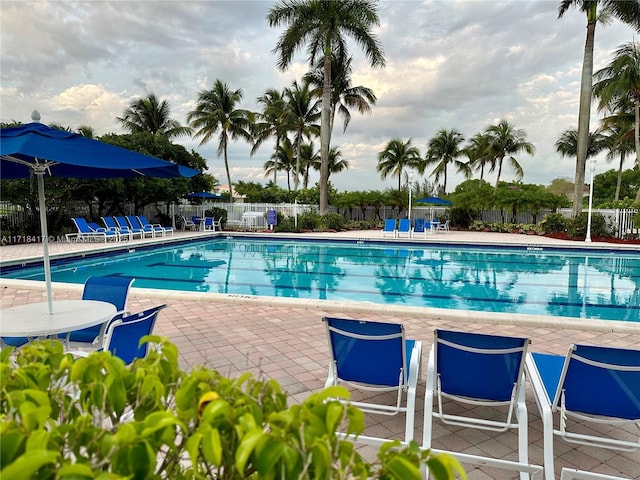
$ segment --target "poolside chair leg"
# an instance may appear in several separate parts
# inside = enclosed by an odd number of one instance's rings
[[[433,399],[435,388],[435,367],[434,363],[435,359],[435,354],[433,349],[431,349],[428,360],[427,369],[425,394],[424,407],[423,437],[422,448],[427,449],[431,448],[432,437],[433,417],[431,413],[427,413],[432,411],[433,407]]]
[[[526,392],[525,377],[523,372],[521,380],[521,385],[519,389],[516,414],[519,425],[518,431],[519,441],[519,462],[525,465],[529,464],[528,453],[528,418],[527,414],[525,392]],[[529,480],[530,477],[528,473],[524,472],[520,472],[520,480]]]

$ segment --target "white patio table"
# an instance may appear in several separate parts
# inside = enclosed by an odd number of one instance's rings
[[[48,302],[27,304],[5,309],[0,312],[0,337],[27,337],[31,338],[64,333],[100,324],[109,320],[114,317],[117,311],[115,306],[108,302],[89,300],[61,300],[52,302],[53,314],[48,314]]]

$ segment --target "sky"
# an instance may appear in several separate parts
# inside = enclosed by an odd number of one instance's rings
[[[580,82],[586,30],[586,16],[574,7],[557,19],[558,0],[470,0],[410,1],[385,0],[378,2],[380,25],[373,30],[384,50],[386,67],[371,69],[359,47],[352,45],[353,65],[352,84],[372,88],[378,99],[370,115],[353,111],[351,122],[345,133],[338,117],[331,141],[350,164],[349,170],[331,176],[331,182],[339,191],[397,189],[397,177],[382,179],[376,169],[379,154],[393,137],[409,140],[425,155],[428,142],[440,129],[457,129],[467,139],[505,118],[523,131],[536,149],[535,155],[523,154],[516,156],[524,171],[523,182],[547,185],[555,178],[574,179],[575,158],[562,158],[555,150],[555,142],[564,130],[577,127]],[[278,70],[273,50],[284,28],[270,28],[265,18],[273,1],[16,1],[0,0],[0,122],[29,122],[32,110],[39,110],[43,122],[78,128],[89,124],[98,136],[107,133],[125,133],[116,120],[133,101],[152,93],[170,104],[172,118],[186,125],[187,113],[195,107],[199,92],[211,89],[217,78],[244,93],[240,107],[259,112],[257,98],[270,88],[284,89],[309,70],[305,51],[300,51],[286,71]],[[232,180],[266,182],[263,165],[273,152],[273,143],[266,142],[252,158],[246,141],[231,142],[228,153]],[[596,28],[594,60],[595,70],[606,66],[619,46],[634,40],[634,30],[618,21]],[[200,139],[183,137],[173,140],[207,159],[209,170],[222,184],[227,184],[223,159],[216,156],[217,141],[200,145]],[[449,170],[447,193],[465,179]],[[596,174],[616,167],[599,156]],[[513,181],[514,171],[505,166],[501,180]],[[432,180],[430,168],[423,177],[414,173],[413,181]],[[591,130],[597,126],[599,115],[592,107]],[[278,178],[278,185],[287,187],[283,172]],[[495,173],[485,175],[486,181],[495,182]],[[311,174],[310,183],[318,181],[319,174]]]

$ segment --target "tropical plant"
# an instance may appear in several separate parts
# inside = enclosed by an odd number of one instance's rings
[[[467,165],[469,169],[480,170],[480,180],[484,179],[485,168],[488,164],[492,170],[496,167],[494,166],[495,158],[490,157],[489,153],[490,137],[485,133],[478,133],[470,138],[467,143],[467,146],[463,148],[462,153],[468,157]]]
[[[195,137],[202,137],[200,145],[207,143],[217,133],[218,139],[217,156],[223,155],[229,190],[230,198],[233,202],[233,190],[228,159],[228,146],[229,140],[244,139],[248,142],[252,142],[251,126],[254,122],[254,114],[247,110],[236,107],[242,99],[243,93],[241,89],[233,90],[225,83],[218,79],[214,82],[213,89],[200,91],[196,107],[188,114],[187,118],[195,132]]]
[[[457,159],[463,153],[460,146],[464,141],[464,137],[461,133],[454,129],[449,130],[445,129],[440,129],[433,138],[429,139],[425,162],[425,166],[436,165],[431,174],[435,176],[435,184],[443,177],[442,190],[446,195],[447,175],[447,167],[452,163],[458,172],[462,172],[468,178],[470,174],[469,166],[464,162]]]
[[[331,103],[329,137],[329,146],[333,130],[336,112],[343,118],[343,132],[345,132],[351,120],[350,108],[355,108],[360,114],[370,113],[377,100],[372,89],[362,86],[352,86],[352,58],[337,57],[332,53],[331,86]],[[315,87],[314,94],[322,98],[324,75],[324,60],[321,59],[315,69],[305,75],[304,80],[308,82]]]
[[[2,382],[0,401],[0,438],[2,442],[1,477],[14,479],[99,478],[174,479],[209,478],[228,480],[251,478],[341,478],[420,479],[420,464],[426,464],[438,478],[445,479],[455,471],[465,474],[453,457],[420,451],[414,441],[408,448],[400,448],[399,442],[387,444],[380,449],[376,465],[365,461],[350,442],[336,435],[336,429],[344,427],[348,433],[360,433],[364,425],[363,413],[356,408],[331,399],[348,398],[348,393],[343,387],[333,387],[311,395],[300,404],[288,405],[287,396],[274,380],[259,380],[246,373],[231,380],[211,369],[195,368],[189,373],[180,370],[177,347],[156,335],[143,338],[155,346],[145,359],[138,359],[129,367],[108,352],[95,352],[77,360],[63,351],[62,343],[50,340],[35,342],[15,352],[10,347],[0,351],[0,378]]]
[[[264,167],[266,174],[269,174],[273,171],[285,171],[286,173],[288,191],[291,191],[291,173],[295,168],[295,152],[294,147],[289,138],[285,136],[283,137],[271,158],[265,162]]]
[[[600,99],[599,110],[608,110],[614,112],[618,110],[624,110],[624,106],[630,103],[633,105],[634,117],[634,139],[637,164],[640,168],[640,47],[635,41],[621,46],[615,53],[613,59],[609,65],[593,74],[596,82],[593,86],[593,95]],[[636,198],[640,200],[640,188]]]
[[[182,126],[178,121],[170,117],[170,104],[165,100],[159,101],[155,94],[151,93],[146,97],[131,101],[130,105],[124,112],[122,117],[116,117],[116,119],[123,127],[127,131],[131,133],[145,132],[149,132],[155,135],[163,135],[169,139],[180,136],[191,135],[193,130],[186,126]]]
[[[375,2],[368,0],[281,0],[267,13],[267,21],[271,27],[286,25],[286,30],[281,34],[274,50],[278,54],[277,67],[284,71],[290,64],[296,51],[307,44],[308,60],[310,65],[315,65],[318,60],[323,60],[323,84],[321,123],[321,145],[320,198],[319,208],[321,214],[327,213],[329,196],[328,186],[329,168],[329,150],[331,119],[332,60],[334,55],[338,58],[347,58],[348,47],[346,37],[351,37],[357,45],[362,47],[371,66],[384,66],[384,55],[378,40],[372,32],[372,28],[380,24]]]
[[[397,137],[388,142],[384,150],[378,153],[378,163],[376,169],[381,175],[383,180],[390,175],[398,176],[398,191],[401,191],[401,183],[402,173],[407,169],[415,169],[421,172],[424,171],[424,163],[420,156],[418,148],[411,145],[412,140],[410,139],[404,142]]]
[[[257,99],[258,103],[262,105],[262,112],[256,114],[256,120],[253,126],[254,144],[251,150],[251,155],[255,154],[257,150],[265,140],[274,136],[276,140],[275,151],[279,149],[280,143],[286,135],[287,127],[284,122],[283,116],[286,105],[283,97],[284,93],[274,89],[268,89],[264,94]],[[277,183],[277,176],[278,168],[274,168],[269,171],[273,173],[273,182]]]
[[[320,166],[320,157],[319,153],[315,148],[313,142],[309,142],[301,146],[301,150],[300,152],[301,156],[300,161],[302,170],[303,182],[303,188],[308,188],[309,176],[310,169],[319,170]]]
[[[614,201],[620,200],[620,194],[622,186],[622,177],[626,158],[632,154],[634,150],[632,137],[633,128],[633,119],[631,115],[626,115],[622,111],[621,113],[604,118],[602,122],[603,132],[608,133],[606,144],[607,144],[608,152],[606,157],[607,161],[611,161],[617,157],[619,158],[618,167],[618,171]]]
[[[510,123],[507,119],[503,119],[498,124],[489,126],[485,132],[490,137],[488,153],[494,160],[491,164],[497,166],[497,173],[495,186],[497,187],[500,181],[502,172],[503,162],[506,158],[516,174],[515,178],[518,182],[523,176],[523,170],[520,164],[514,156],[522,151],[532,155],[536,152],[534,145],[526,140],[526,134],[524,130],[520,129],[516,129],[514,124]]]
[[[308,139],[320,132],[317,122],[320,116],[318,109],[318,103],[313,97],[308,84],[304,83],[301,85],[295,80],[290,88],[285,89],[285,93],[286,105],[283,116],[288,127],[295,135],[294,141],[295,147],[295,164],[294,191],[298,191],[299,180],[302,173],[301,168],[301,152],[304,137]]]
[[[596,21],[607,22],[614,17],[632,26],[635,30],[640,31],[640,0],[561,0],[558,9],[558,18],[560,18],[573,6],[580,9],[587,16],[587,25],[580,88],[580,97],[578,121],[578,146],[575,178],[573,210],[574,216],[581,212],[588,140],[590,128],[590,111],[591,105],[593,65]]]
[[[349,169],[350,165],[349,161],[343,158],[340,150],[336,147],[332,147],[329,152],[329,173],[328,180],[332,174],[341,172],[345,170]]]

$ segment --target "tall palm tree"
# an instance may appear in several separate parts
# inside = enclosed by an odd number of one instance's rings
[[[329,152],[329,176],[334,173],[339,173],[345,170],[349,169],[350,165],[349,161],[343,158],[340,150],[336,147],[332,147]]]
[[[294,183],[294,191],[298,191],[299,179],[301,172],[301,149],[304,138],[310,139],[314,135],[318,135],[320,128],[316,122],[320,119],[320,114],[318,106],[319,102],[313,98],[308,84],[304,82],[301,86],[295,80],[290,88],[285,89],[284,97],[286,101],[286,106],[283,114],[284,122],[295,135],[295,151],[296,161]]]
[[[95,138],[95,131],[92,126],[85,125],[81,125],[80,127],[79,125],[77,132],[84,137],[91,138]]]
[[[464,137],[461,133],[454,129],[449,130],[445,129],[440,129],[433,138],[429,139],[425,162],[425,166],[436,165],[431,175],[434,175],[436,184],[443,176],[443,192],[446,193],[447,175],[447,168],[449,164],[454,165],[457,171],[464,173],[467,178],[469,175],[469,169],[466,163],[458,159],[463,153],[460,147],[464,141]]]
[[[149,132],[155,135],[163,135],[169,139],[180,136],[192,134],[192,129],[186,126],[182,126],[178,121],[170,118],[170,104],[165,100],[159,101],[155,94],[151,93],[146,97],[131,101],[129,106],[124,112],[122,117],[116,117],[116,120],[122,125],[124,129],[132,133],[143,132]]]
[[[282,92],[275,89],[269,89],[257,99],[258,103],[262,105],[262,112],[257,114],[257,120],[254,125],[254,144],[251,150],[251,155],[254,155],[263,142],[269,138],[275,137],[276,141],[275,150],[276,152],[282,139],[286,134],[287,129],[283,119],[283,115],[286,105]],[[275,185],[277,179],[277,173],[278,169],[273,169],[273,180]]]
[[[313,142],[302,144],[301,149],[301,167],[303,174],[303,188],[306,189],[308,188],[309,178],[309,173],[311,169],[318,170],[320,169],[320,158],[319,151],[315,150]]]
[[[496,168],[493,162],[496,160],[490,156],[489,153],[490,137],[485,133],[478,133],[469,139],[467,145],[463,150],[463,154],[468,157],[467,166],[471,169],[480,170],[480,180],[484,179],[485,168],[487,165],[492,169]]]
[[[619,200],[621,187],[623,168],[627,155],[631,156],[634,151],[634,144],[633,140],[634,134],[634,123],[633,114],[628,115],[619,114],[603,118],[601,123],[603,131],[608,133],[607,140],[607,147],[609,151],[606,158],[611,162],[614,158],[619,157],[618,171],[615,195],[614,201]]]
[[[596,22],[599,18],[604,21],[614,17],[630,25],[637,30],[640,30],[640,0],[561,0],[558,9],[558,18],[562,17],[570,7],[574,6],[586,14],[587,24],[581,80],[578,122],[578,146],[575,181],[573,212],[574,216],[580,213],[582,209],[582,199],[585,173],[587,146],[589,134],[589,125],[592,89],[593,60]],[[598,6],[601,6],[601,12],[598,11]]]
[[[266,161],[264,165],[265,171],[268,174],[274,170],[279,171],[286,171],[287,185],[289,193],[291,190],[291,172],[295,166],[295,150],[293,145],[289,138],[284,136],[270,160]]]
[[[267,13],[267,21],[271,27],[286,25],[286,30],[281,34],[274,50],[278,54],[277,66],[284,71],[291,62],[296,51],[306,44],[309,64],[314,65],[319,58],[324,60],[323,68],[324,72],[321,120],[321,159],[320,184],[320,213],[325,214],[328,209],[328,167],[330,131],[332,56],[347,57],[348,48],[346,37],[353,39],[363,50],[371,66],[384,66],[384,55],[380,43],[371,30],[380,23],[376,3],[371,0],[281,0]]]
[[[329,145],[334,126],[336,112],[343,118],[343,133],[345,132],[351,120],[350,108],[354,108],[361,114],[370,113],[377,100],[372,89],[362,86],[352,86],[352,58],[337,57],[333,54],[332,64],[330,126],[329,131]],[[314,93],[321,97],[323,89],[324,71],[324,60],[321,59],[316,68],[307,73],[303,78],[315,87]]]
[[[532,155],[536,152],[534,145],[526,140],[526,134],[524,130],[520,129],[516,129],[514,124],[509,123],[507,119],[503,119],[496,125],[492,125],[487,128],[485,133],[490,136],[489,154],[495,161],[494,165],[498,168],[495,187],[497,187],[501,177],[503,164],[505,157],[516,173],[515,178],[519,181],[523,176],[523,170],[520,164],[514,156],[522,151]]]
[[[233,90],[225,83],[218,79],[214,82],[213,89],[200,91],[197,105],[187,116],[190,126],[196,130],[195,137],[202,137],[200,145],[207,143],[217,133],[218,139],[217,156],[223,155],[231,201],[233,201],[233,190],[228,161],[228,147],[229,139],[234,140],[241,138],[251,143],[251,126],[254,121],[254,113],[237,107],[244,95],[241,89]]]
[[[378,154],[378,163],[376,169],[381,175],[383,180],[390,175],[398,176],[398,191],[401,191],[401,182],[402,174],[405,169],[415,169],[420,172],[424,172],[424,163],[417,148],[411,145],[411,139],[405,142],[396,137],[389,141],[384,150]]]
[[[634,134],[634,139],[636,154],[636,163],[640,169],[640,45],[632,41],[618,48],[611,63],[593,75],[596,82],[593,86],[593,94],[600,100],[598,109],[613,112],[621,109],[630,102],[633,106],[635,123]],[[640,188],[636,198],[640,200]]]

